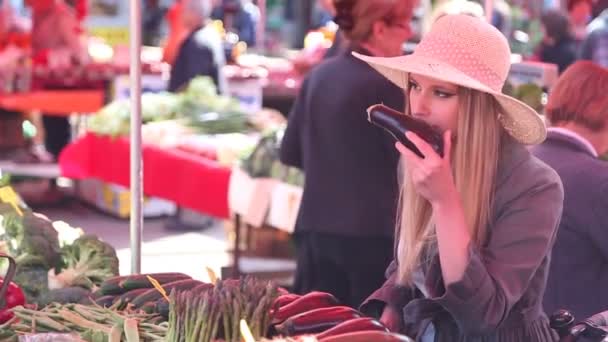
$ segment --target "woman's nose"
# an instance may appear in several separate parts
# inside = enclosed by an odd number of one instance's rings
[[[428,102],[427,97],[423,94],[418,94],[415,99],[410,100],[411,106],[411,112],[413,116],[418,117],[425,117],[429,115],[430,114]]]

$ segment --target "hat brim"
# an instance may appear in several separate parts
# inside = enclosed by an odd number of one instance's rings
[[[353,55],[367,63],[373,68],[393,83],[402,88],[407,89],[407,78],[409,73],[417,74],[487,93],[494,96],[503,109],[499,119],[506,131],[518,141],[527,145],[539,144],[546,139],[546,126],[539,114],[532,108],[523,102],[495,90],[446,63],[426,57],[421,57],[414,54],[405,56],[387,58],[383,57],[372,57],[353,52]]]

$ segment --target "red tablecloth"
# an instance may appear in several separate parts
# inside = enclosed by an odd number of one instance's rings
[[[174,149],[163,149],[152,146],[143,146],[144,182],[144,195],[163,198],[173,201],[180,206],[221,218],[229,218],[228,199],[228,188],[231,169],[218,165],[215,161]],[[63,176],[76,179],[94,178],[128,187],[130,182],[129,173],[129,141],[124,138],[113,138],[88,134],[66,147],[59,158],[59,165]]]

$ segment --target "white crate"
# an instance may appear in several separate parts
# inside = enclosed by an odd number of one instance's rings
[[[278,182],[276,180],[268,178],[252,178],[244,171],[238,167],[234,167],[232,171],[229,186],[228,201],[230,211],[234,213],[242,216],[244,222],[258,228],[263,225],[270,207],[271,194],[273,189]]]
[[[267,220],[267,223],[273,227],[292,233],[294,231],[301,200],[303,191],[301,187],[281,182],[274,187],[272,192],[270,208]]]

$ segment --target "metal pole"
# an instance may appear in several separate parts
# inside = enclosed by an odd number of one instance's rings
[[[485,9],[486,19],[488,23],[492,23],[493,11],[493,0],[485,0]]]
[[[142,205],[143,207],[143,183],[141,118],[141,32],[142,28],[141,21],[141,0],[130,0],[130,37],[129,41],[130,45],[130,97],[131,111],[130,124],[130,193],[131,197],[130,216],[130,236],[131,258],[131,274],[139,274],[141,271],[141,245],[143,226]]]

